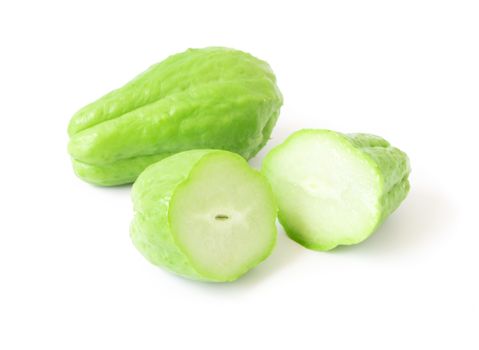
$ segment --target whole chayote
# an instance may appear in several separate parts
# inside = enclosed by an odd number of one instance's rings
[[[241,51],[219,47],[192,49],[172,56],[150,68],[119,89],[113,91],[81,109],[71,119],[68,129],[70,140],[68,148],[76,174],[86,181],[99,185],[110,186],[133,182],[147,166],[175,153],[191,149],[221,149],[235,152],[248,159],[254,156],[267,142],[278,117],[283,100],[272,71],[267,63]]]

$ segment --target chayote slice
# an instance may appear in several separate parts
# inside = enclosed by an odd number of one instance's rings
[[[218,47],[193,49],[174,55],[155,65],[122,87],[113,91],[78,111],[71,119],[68,129],[70,140],[68,148],[76,174],[84,180],[95,184],[109,186],[133,182],[146,166],[175,153],[191,149],[222,149],[235,152],[248,159],[254,156],[267,142],[278,117],[282,103],[282,96],[276,84],[275,76],[267,63],[241,51]]]
[[[306,130],[293,133],[286,141],[269,152],[263,161],[262,172],[269,180],[279,204],[279,220],[290,237],[306,247],[316,250],[330,250],[339,245],[349,245],[358,243],[369,237],[390,214],[397,208],[407,195],[410,186],[408,178],[410,171],[409,161],[407,155],[378,136],[366,134],[344,134],[328,130]]]
[[[245,160],[237,154],[220,150],[190,150],[173,155],[150,166],[139,176],[132,189],[135,216],[131,226],[131,237],[138,250],[152,263],[187,278],[218,282],[233,281],[261,262],[272,252],[276,239],[276,224],[277,208],[271,188],[267,180],[257,171],[251,168]]]

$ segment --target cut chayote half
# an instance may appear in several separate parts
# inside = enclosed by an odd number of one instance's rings
[[[218,150],[190,150],[173,155],[150,166],[139,176],[132,189],[132,195],[135,213],[131,228],[131,236],[134,244],[141,253],[151,262],[184,277],[200,280],[221,282],[235,280],[262,261],[272,252],[276,239],[276,224],[277,208],[271,188],[266,179],[257,171],[251,168],[243,158],[234,153]]]
[[[327,130],[302,130],[293,134],[282,144],[273,149],[263,160],[262,172],[270,182],[279,205],[279,220],[290,237],[306,247],[317,250],[330,250],[339,245],[347,245],[359,243],[371,235],[379,226],[399,205],[405,198],[409,190],[408,176],[410,172],[408,157],[404,152],[392,146],[385,140],[377,136],[366,134],[344,134]]]
[[[275,76],[267,63],[241,51],[218,47],[193,49],[174,55],[155,65],[122,87],[113,91],[83,108],[72,117],[68,129],[70,140],[68,148],[76,174],[84,180],[95,184],[108,186],[133,182],[147,166],[175,153],[187,150],[212,148],[233,151],[248,159],[252,158],[267,142],[278,117],[282,101],[282,96],[276,85]]]

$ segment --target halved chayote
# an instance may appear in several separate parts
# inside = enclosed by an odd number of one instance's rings
[[[200,280],[221,282],[235,280],[262,261],[272,252],[276,239],[276,226],[277,206],[269,183],[259,172],[251,168],[245,160],[237,154],[220,150],[190,150],[173,155],[150,166],[139,176],[132,189],[132,195],[135,213],[131,228],[131,237],[138,250],[151,262],[184,277]]]
[[[191,49],[172,56],[150,68],[122,87],[113,91],[78,111],[71,119],[68,129],[70,140],[68,148],[76,174],[84,180],[95,184],[108,186],[133,182],[147,166],[175,153],[191,149],[213,148],[233,151],[248,159],[254,156],[266,143],[277,120],[282,102],[282,96],[276,84],[275,76],[267,63],[241,51],[218,47]]]
[[[410,172],[409,160],[406,154],[378,136],[366,134],[344,134],[328,130],[301,130],[288,137],[286,141],[269,152],[263,161],[262,172],[270,181],[279,206],[279,220],[290,237],[306,247],[317,250],[330,250],[339,245],[347,245],[359,243],[371,235],[388,216],[397,208],[407,195],[409,188],[408,176]]]

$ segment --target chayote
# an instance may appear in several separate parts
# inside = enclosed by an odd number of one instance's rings
[[[191,49],[172,56],[150,68],[119,89],[113,91],[81,109],[72,118],[68,127],[70,139],[68,147],[76,174],[84,180],[99,185],[110,186],[133,182],[147,166],[175,153],[191,149],[221,149],[235,152],[248,159],[254,156],[267,142],[278,117],[282,103],[282,96],[276,84],[275,76],[267,63],[241,51],[218,47]]]
[[[276,227],[277,207],[272,190],[266,178],[250,167],[246,161],[237,154],[221,150],[189,150],[166,158],[148,167],[138,178],[132,187],[132,197],[134,205],[134,217],[131,227],[131,238],[137,249],[152,263],[184,277],[198,280],[219,282],[234,281],[268,257],[276,242]]]
[[[279,210],[279,219],[289,237],[306,247],[315,250],[327,251],[342,245],[350,245],[360,243],[373,234],[406,197],[410,189],[409,176],[411,170],[408,155],[377,135],[361,133],[347,134],[325,129],[303,129],[292,134],[282,143],[269,152],[263,160],[262,172],[268,179],[278,202]]]

